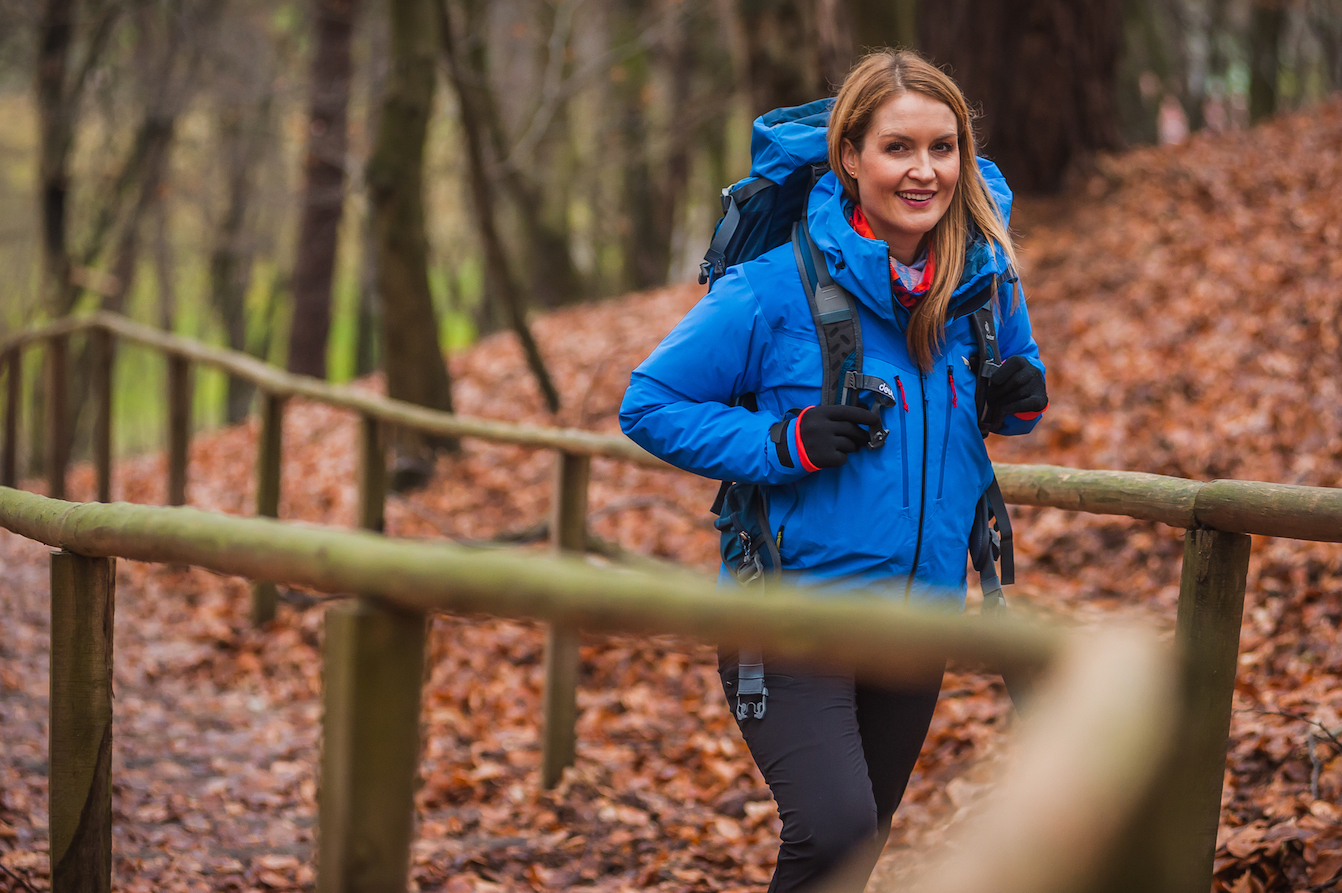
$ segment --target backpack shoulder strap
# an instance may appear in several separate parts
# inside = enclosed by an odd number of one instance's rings
[[[801,281],[811,310],[821,352],[822,370],[822,404],[840,403],[845,373],[862,371],[862,344],[860,324],[855,301],[846,289],[836,283],[830,275],[822,253],[810,235],[805,215],[793,227],[792,245]]]
[[[849,292],[833,280],[822,253],[809,232],[808,217],[811,189],[829,169],[827,162],[810,164],[810,180],[800,219],[793,225],[792,240],[794,258],[812,315],[821,354],[822,368],[821,404],[843,403],[845,372],[861,372],[863,359],[861,331],[856,302]]]
[[[996,295],[995,277],[989,300],[981,307],[971,314],[971,322],[978,350],[977,386],[975,390],[976,412],[981,436],[986,438],[989,433],[1000,425],[1002,420],[989,410],[987,403],[987,384],[1001,364],[1001,355],[996,333],[992,297]]]

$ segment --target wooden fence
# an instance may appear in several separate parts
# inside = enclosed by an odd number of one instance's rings
[[[678,634],[730,646],[752,646],[822,665],[852,667],[865,678],[895,682],[924,675],[950,658],[1025,670],[1053,667],[1015,761],[994,802],[966,832],[954,858],[933,864],[915,889],[939,893],[1101,891],[1123,833],[1152,814],[1148,804],[1181,724],[1173,660],[1150,636],[1120,629],[1086,637],[1005,618],[987,621],[912,610],[884,600],[817,599],[780,587],[763,600],[755,594],[720,590],[698,575],[593,568],[580,560],[422,542],[180,508],[66,502],[0,487],[0,526],[59,549],[51,556],[50,850],[55,893],[110,890],[112,667],[115,558],[194,565],[219,572],[363,595],[327,609],[323,656],[324,700],[318,827],[318,891],[404,893],[409,864],[426,614],[447,611],[542,619],[566,628]]]
[[[1342,491],[1241,481],[1200,482],[1139,473],[998,464],[997,473],[1007,502],[1154,520],[1187,530],[1176,634],[1179,647],[1182,709],[1187,715],[1166,776],[1165,820],[1145,825],[1172,829],[1164,838],[1189,851],[1150,863],[1176,865],[1184,886],[1138,884],[1144,888],[1205,892],[1212,867],[1251,533],[1342,543]],[[252,382],[258,388],[261,425],[257,463],[257,512],[273,518],[278,511],[283,406],[288,397],[301,396],[359,413],[358,524],[369,530],[381,530],[385,495],[384,427],[392,425],[450,437],[470,437],[553,450],[556,455],[551,541],[558,550],[581,551],[586,547],[587,486],[591,457],[600,456],[665,470],[672,468],[622,437],[474,419],[439,412],[278,370],[248,356],[151,329],[110,313],[67,318],[0,344],[8,397],[0,452],[0,485],[15,486],[22,349],[35,343],[46,347],[48,493],[63,497],[69,439],[66,398],[68,339],[78,331],[93,339],[94,455],[99,500],[110,499],[112,359],[116,338],[158,350],[168,359],[168,497],[173,506],[186,502],[191,364],[203,364]],[[545,662],[543,785],[553,785],[575,753],[577,628],[591,628],[595,618],[533,613],[550,620]],[[277,594],[272,580],[294,578],[276,571],[231,570],[253,578],[251,616],[260,624],[274,616]]]

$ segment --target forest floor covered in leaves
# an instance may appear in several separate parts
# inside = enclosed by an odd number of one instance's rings
[[[1250,131],[1109,158],[1064,198],[1022,203],[1015,216],[1032,319],[1049,371],[1052,406],[1033,437],[990,442],[995,459],[1330,486],[1342,484],[1342,101]],[[591,637],[582,648],[578,761],[554,792],[538,788],[542,631],[538,625],[477,617],[437,617],[431,631],[413,880],[419,890],[763,890],[770,874],[779,821],[726,709],[711,648],[669,638]],[[119,563],[115,657],[114,886],[127,891],[312,889],[323,601],[293,592],[269,628],[248,628],[246,583],[203,571]],[[1329,890],[1342,868],[1342,748],[1342,547],[1255,537],[1250,569],[1217,866],[1218,891]],[[545,414],[511,335],[493,336],[451,360],[459,410],[467,414],[611,432],[628,373],[699,297],[697,287],[677,287],[547,314],[534,327],[566,401],[557,418]],[[1134,618],[1173,628],[1183,532],[1156,524],[1048,510],[1016,510],[1018,602],[1085,625]],[[0,532],[0,891],[47,889],[46,818],[47,591],[45,548]],[[989,790],[1015,721],[996,678],[954,667],[877,877],[897,876]],[[388,534],[476,542],[536,527],[550,506],[551,455],[469,441],[459,455],[442,457],[429,487],[388,502]],[[629,551],[712,571],[717,546],[707,513],[715,483],[598,460],[594,462],[590,519],[594,534]],[[282,517],[347,527],[354,520],[355,419],[320,406],[295,402],[285,415]],[[204,509],[250,513],[256,422],[197,436],[191,450],[189,502]],[[164,457],[150,454],[117,464],[113,498],[162,503]],[[73,499],[93,498],[92,472],[83,466],[71,475]]]

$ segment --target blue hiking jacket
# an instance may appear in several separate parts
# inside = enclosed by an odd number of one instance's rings
[[[964,275],[953,294],[943,349],[931,371],[923,374],[907,350],[905,331],[910,312],[892,298],[887,244],[855,233],[848,221],[851,209],[834,174],[826,173],[812,190],[808,212],[810,230],[834,279],[857,299],[863,345],[863,373],[883,378],[896,394],[897,406],[880,410],[890,434],[883,448],[858,450],[843,466],[807,473],[796,458],[794,416],[784,435],[793,467],[782,465],[768,431],[790,410],[821,403],[822,368],[817,335],[790,242],[729,270],[632,374],[619,414],[623,431],[641,446],[679,468],[714,479],[764,484],[770,527],[777,540],[785,574],[798,585],[822,585],[831,591],[864,587],[915,600],[962,606],[966,587],[967,546],[975,506],[994,475],[977,423],[970,360],[978,351],[968,315],[979,307],[969,300],[998,276],[995,310],[1001,356],[1023,355],[1043,371],[1023,299],[1014,302],[1007,259],[981,236],[968,246]],[[996,166],[980,158],[980,168],[1005,217],[1012,195]],[[1027,434],[1038,420],[1009,417],[998,434]],[[729,404],[747,392],[756,395],[758,412]]]

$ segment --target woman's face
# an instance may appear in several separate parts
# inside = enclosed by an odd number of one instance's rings
[[[892,254],[904,264],[915,261],[922,238],[946,214],[961,170],[956,117],[948,105],[919,93],[910,92],[892,97],[876,111],[860,149],[845,141],[840,156],[845,167],[858,184],[859,203],[876,237],[887,242]]]

